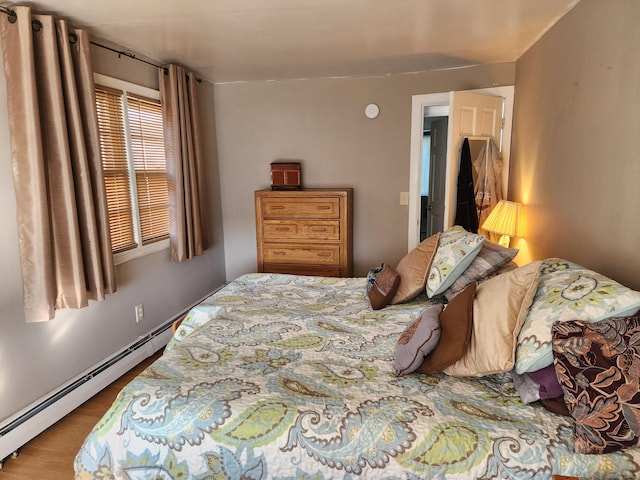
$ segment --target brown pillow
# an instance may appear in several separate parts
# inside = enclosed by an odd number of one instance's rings
[[[440,231],[422,242],[415,248],[401,259],[396,269],[400,277],[400,284],[396,293],[391,301],[391,304],[397,304],[407,302],[411,300],[424,290],[433,259],[439,243]]]
[[[400,281],[400,277],[396,271],[386,265],[381,270],[377,275],[374,282],[369,291],[368,295],[372,308],[376,310],[386,307],[397,291]]]
[[[423,373],[439,373],[463,357],[469,346],[473,324],[473,302],[476,290],[476,283],[471,283],[456,295],[449,303],[440,315],[441,335],[437,347],[425,359],[417,371]]]
[[[563,395],[558,397],[548,398],[538,400],[548,410],[556,414],[566,416],[571,416],[564,399]]]

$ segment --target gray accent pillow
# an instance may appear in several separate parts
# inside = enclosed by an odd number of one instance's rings
[[[394,362],[394,369],[397,376],[404,375],[414,371],[424,362],[424,357],[430,353],[437,345],[440,338],[440,326],[439,315],[443,309],[443,305],[439,304],[435,304],[430,306],[413,322],[403,331],[397,343]]]
[[[469,266],[454,282],[443,294],[449,302],[455,295],[469,284],[473,282],[478,282],[483,280],[490,276],[512,260],[518,253],[519,249],[506,248],[494,242],[485,241],[481,249]]]

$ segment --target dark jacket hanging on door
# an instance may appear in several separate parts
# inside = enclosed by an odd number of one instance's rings
[[[477,233],[478,229],[478,219],[474,195],[473,176],[472,165],[469,142],[465,137],[462,147],[457,185],[457,195],[455,224],[461,226],[470,232]]]

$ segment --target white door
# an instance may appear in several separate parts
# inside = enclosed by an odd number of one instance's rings
[[[503,121],[503,97],[465,92],[450,92],[450,104],[448,142],[447,153],[448,157],[447,166],[447,173],[444,229],[451,227],[454,223],[456,211],[457,183],[460,156],[462,144],[465,137],[491,137],[499,148],[502,149],[501,144]]]

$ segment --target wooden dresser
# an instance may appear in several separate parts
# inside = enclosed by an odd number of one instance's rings
[[[344,277],[352,276],[352,208],[353,188],[342,189],[307,189],[296,191],[259,190],[254,193],[255,201],[257,251],[258,272],[262,272]]]

